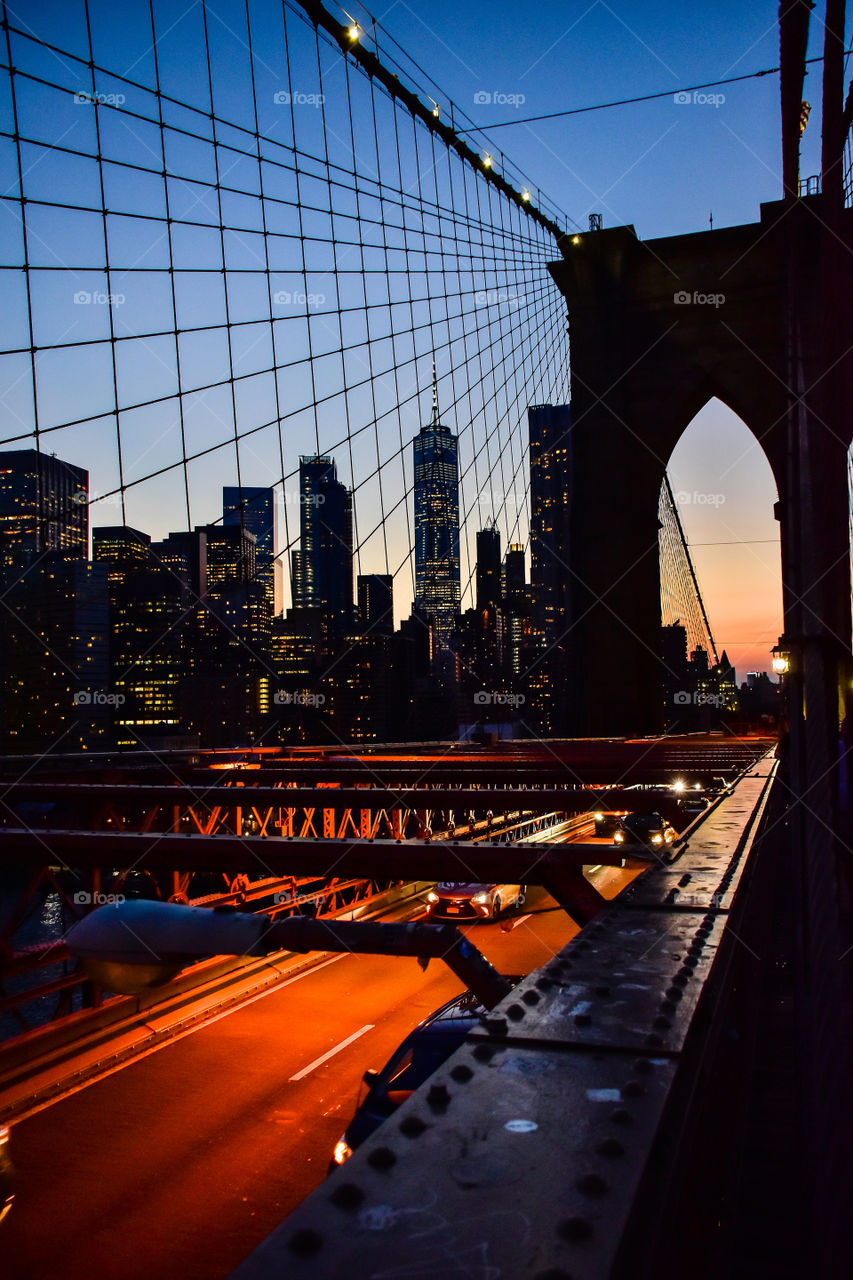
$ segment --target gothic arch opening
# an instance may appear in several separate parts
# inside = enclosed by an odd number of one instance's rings
[[[773,508],[778,495],[771,467],[761,444],[740,416],[714,396],[696,413],[683,432],[668,461],[661,493],[661,616],[663,636],[665,722],[669,729],[679,731],[713,727],[721,722],[768,728],[778,715],[778,686],[771,667],[771,651],[783,629],[780,534]],[[704,610],[695,595],[697,582]]]

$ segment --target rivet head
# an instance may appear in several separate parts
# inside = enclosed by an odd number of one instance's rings
[[[623,1108],[618,1108],[610,1114],[610,1120],[614,1123],[621,1125],[628,1125],[633,1123],[633,1117],[630,1112]]]
[[[522,997],[523,1002],[528,1005],[531,1006],[538,1004],[540,1000],[539,994],[535,990],[531,990],[524,993]]]
[[[379,1147],[370,1152],[367,1158],[367,1162],[375,1169],[383,1170],[391,1168],[396,1162],[397,1158],[394,1152],[389,1147]]]
[[[473,1072],[471,1068],[465,1064],[459,1064],[452,1069],[450,1073],[451,1077],[458,1082],[464,1083],[470,1080],[473,1076]]]
[[[399,1127],[400,1132],[406,1136],[411,1138],[419,1136],[426,1130],[427,1126],[425,1122],[418,1116],[410,1115],[400,1122]]]
[[[504,1036],[508,1033],[508,1025],[506,1019],[500,1015],[496,1017],[488,1017],[483,1020],[484,1025],[491,1035]]]
[[[514,1021],[520,1021],[525,1015],[525,1010],[521,1005],[513,1003],[507,1009],[507,1017]]]
[[[488,1061],[494,1056],[495,1050],[491,1045],[485,1044],[479,1044],[473,1050],[473,1056],[480,1061]]]
[[[630,1078],[622,1087],[621,1092],[624,1098],[634,1098],[644,1096],[646,1091],[641,1082]]]
[[[427,1096],[427,1103],[432,1106],[445,1106],[449,1104],[450,1099],[450,1095],[446,1085],[442,1083],[437,1083],[430,1086]]]
[[[319,1233],[311,1229],[303,1229],[294,1233],[289,1242],[289,1248],[294,1254],[304,1257],[310,1256],[318,1252],[322,1247],[322,1238]]]
[[[341,1209],[355,1208],[363,1201],[365,1192],[354,1183],[343,1183],[335,1188],[330,1198],[331,1202]]]

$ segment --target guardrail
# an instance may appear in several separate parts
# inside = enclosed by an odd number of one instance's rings
[[[688,1047],[708,1028],[698,1016],[721,954],[732,941],[728,922],[769,794],[776,763],[767,757],[748,773],[697,829],[674,862],[654,865],[593,919],[553,961],[527,978],[488,1016],[460,1050],[236,1270],[232,1280],[268,1280],[283,1273],[324,1280],[333,1275],[392,1275],[411,1265],[418,1274],[446,1273],[464,1263],[478,1274],[605,1280],[626,1262],[621,1252],[668,1105],[682,1087]]]

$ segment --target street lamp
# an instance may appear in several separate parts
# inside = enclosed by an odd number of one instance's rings
[[[772,669],[774,673],[780,676],[787,675],[791,669],[791,656],[790,651],[784,637],[780,637],[778,643],[772,650]]]
[[[345,952],[416,957],[422,964],[432,958],[442,959],[486,1008],[493,1008],[512,988],[455,925],[343,921],[296,916],[274,921],[264,914],[239,913],[228,908],[201,908],[149,900],[136,899],[102,906],[79,920],[66,935],[67,946],[95,982],[120,994],[135,994],[170,981],[184,966],[213,955],[258,956],[285,949],[296,952]]]

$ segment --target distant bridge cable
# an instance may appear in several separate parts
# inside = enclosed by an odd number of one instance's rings
[[[517,117],[507,121],[493,122],[470,129],[456,129],[457,133],[475,132],[566,117],[622,106],[669,98],[679,94],[688,94],[702,90],[764,77],[778,73],[781,67],[773,67],[737,76],[634,97],[594,104],[523,118]],[[823,61],[823,56],[807,59],[807,65]],[[845,51],[847,55],[853,53],[852,48]]]

